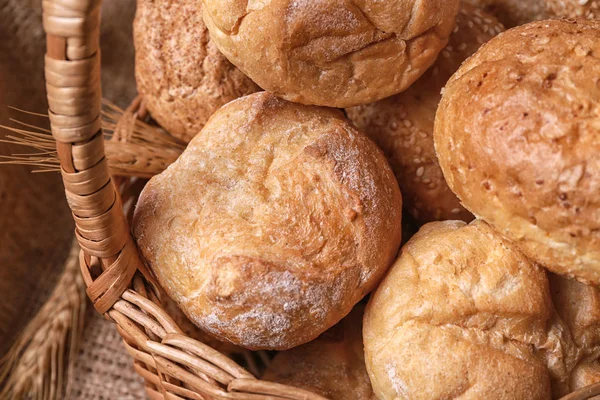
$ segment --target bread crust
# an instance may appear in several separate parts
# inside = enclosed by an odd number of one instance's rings
[[[578,0],[545,0],[546,5],[550,13],[559,17],[581,17],[589,19],[596,19],[600,18],[600,1],[596,0],[588,0],[584,1]]]
[[[456,195],[448,188],[438,163],[433,144],[433,128],[436,110],[441,97],[441,90],[452,75],[459,68],[463,61],[471,55],[484,43],[504,30],[502,24],[495,18],[468,4],[463,3],[459,12],[455,28],[446,47],[441,53],[436,62],[423,76],[408,89],[401,93],[374,103],[347,109],[347,115],[356,126],[374,140],[385,153],[399,183],[403,196],[405,208],[420,224],[437,220],[461,219],[467,222],[473,219],[472,214],[462,207]]]
[[[171,134],[188,143],[202,128],[210,116],[223,105],[239,97],[256,92],[261,89],[225,58],[210,39],[209,33],[202,19],[201,2],[188,0],[138,0],[134,24],[135,70],[138,92],[144,96],[144,103],[154,119]]]
[[[263,88],[289,101],[343,108],[371,102],[397,93],[405,89],[427,70],[445,45],[454,25],[454,19],[458,9],[459,0],[392,0],[388,1],[366,0],[265,0],[254,2],[243,0],[204,0],[204,19],[214,41],[227,58]]]
[[[134,232],[140,251],[166,291],[195,324],[222,340],[252,349],[286,349],[310,341],[343,318],[364,295],[373,289],[395,257],[401,240],[401,195],[392,172],[380,150],[364,135],[358,131],[337,110],[293,104],[263,91],[231,102],[213,115],[201,133],[193,139],[181,157],[163,173],[151,179],[141,194],[134,218]]]
[[[362,320],[365,306],[361,303],[355,307],[351,313],[338,324],[313,341],[304,345],[277,354],[267,369],[262,379],[309,390],[331,400],[376,400],[369,379],[365,366],[362,336]]]
[[[598,139],[600,103],[600,63],[596,57],[600,52],[600,22],[581,20],[550,20],[536,22],[507,31],[486,44],[460,68],[447,85],[436,116],[434,142],[440,165],[449,186],[473,214],[485,220],[520,247],[528,256],[556,273],[575,277],[583,282],[600,283],[600,143]]]
[[[600,381],[600,290],[595,287],[585,285],[575,280],[549,273],[549,278],[551,293],[556,312],[564,324],[573,344],[569,349],[568,354],[570,369],[561,386],[562,396]]]
[[[369,301],[365,314],[363,333],[366,364],[374,391],[379,399],[483,398],[490,399],[548,399],[550,395],[550,380],[545,361],[539,351],[547,342],[547,327],[552,314],[552,306],[545,271],[536,266],[484,222],[476,221],[468,225],[461,221],[446,221],[427,224],[402,248],[401,254]]]

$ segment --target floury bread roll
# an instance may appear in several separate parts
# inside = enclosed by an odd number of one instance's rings
[[[399,94],[374,103],[347,109],[348,118],[362,131],[372,138],[384,151],[400,185],[406,210],[421,224],[437,220],[461,219],[467,221],[473,220],[472,214],[463,208],[455,194],[448,188],[438,163],[433,144],[433,128],[436,110],[441,97],[441,90],[452,75],[459,68],[463,61],[475,52],[484,43],[504,30],[503,26],[493,17],[472,6],[463,3],[459,12],[455,29],[448,44],[441,54],[432,68],[407,90]]]
[[[239,97],[258,91],[259,87],[235,67],[220,53],[215,45],[210,39],[208,31],[202,19],[202,2],[194,0],[138,0],[134,29],[136,80],[139,93],[144,96],[144,101],[153,118],[164,128],[173,135],[187,142],[193,138],[202,128],[210,116],[223,105]]]
[[[545,271],[536,266],[484,222],[476,221],[468,225],[458,220],[426,224],[402,249],[400,256],[371,298],[366,309],[363,332],[366,364],[374,391],[379,399],[441,399],[448,398],[483,399],[549,399],[551,395],[550,378],[544,348],[561,348],[558,340],[549,341],[547,331],[552,315],[552,305]]]
[[[264,91],[233,101],[214,114],[199,135],[194,138],[179,159],[164,172],[150,180],[141,194],[134,216],[134,232],[141,253],[165,290],[196,325],[220,339],[251,349],[287,349],[310,341],[342,319],[362,297],[374,288],[395,257],[401,240],[401,195],[394,176],[381,150],[346,120],[341,111],[290,103]]]
[[[586,282],[600,284],[600,64],[600,22],[583,20],[549,20],[529,24],[506,32],[491,40],[463,65],[446,86],[436,117],[434,139],[437,155],[448,185],[458,196],[466,208],[492,225],[524,251],[530,258],[557,273],[573,277]]]
[[[287,100],[301,103],[337,107],[348,107],[375,101],[397,93],[407,88],[431,66],[446,43],[453,27],[460,0],[318,0],[277,0],[254,2],[242,0],[204,0],[204,18],[212,39],[232,63],[236,65],[263,88]]]
[[[559,17],[583,17],[589,19],[596,19],[600,18],[600,0],[545,0],[548,8],[551,13]]]
[[[577,390],[600,381],[600,289],[585,285],[574,280],[565,278],[559,275],[549,274],[550,287],[555,309],[567,328],[575,346],[571,356],[575,359],[571,362],[573,366],[566,381],[568,392]]]
[[[487,12],[495,16],[507,27],[512,27],[538,20],[547,19],[549,15],[546,4],[547,0],[462,0],[472,5],[483,8]],[[574,2],[579,0],[572,0]]]
[[[304,389],[323,396],[330,400],[376,400],[369,379],[365,366],[362,336],[362,322],[364,306],[360,303],[353,310],[349,316],[315,340],[304,345],[277,354],[262,379]]]

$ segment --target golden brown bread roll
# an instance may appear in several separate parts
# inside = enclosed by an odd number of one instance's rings
[[[534,21],[545,19],[549,16],[545,2],[549,0],[462,0],[475,6],[483,8],[487,12],[495,16],[507,27],[512,27]]]
[[[561,17],[583,17],[589,19],[596,19],[600,18],[600,1],[596,0],[545,0],[548,9],[551,14]]]
[[[358,0],[276,0],[256,2],[241,0],[204,0],[204,19],[214,41],[227,58],[266,90],[290,101],[335,107],[348,107],[379,100],[404,90],[428,69],[446,43],[454,25],[454,19],[458,9],[459,0]]]
[[[348,118],[362,131],[372,138],[384,151],[400,185],[406,210],[421,224],[437,220],[458,219],[468,221],[473,219],[473,215],[462,207],[456,195],[448,188],[438,164],[433,142],[433,127],[436,109],[441,97],[441,91],[448,80],[461,64],[483,44],[502,31],[503,27],[495,18],[470,5],[463,3],[459,12],[455,29],[450,38],[448,45],[443,51],[432,68],[407,90],[399,94],[374,103],[347,109]]]
[[[263,376],[264,380],[276,382],[308,390],[332,400],[376,400],[369,379],[365,366],[362,336],[362,319],[364,311],[364,305],[360,304],[355,307],[351,313],[338,324],[310,343],[277,354]]]
[[[458,196],[466,208],[492,225],[521,248],[529,257],[557,273],[572,276],[583,281],[600,283],[600,142],[598,134],[600,123],[600,62],[596,56],[600,51],[600,22],[581,20],[551,20],[536,22],[510,30],[491,40],[463,65],[446,86],[436,117],[434,138],[437,155],[448,185]]]
[[[600,290],[591,286],[587,286],[572,279],[568,279],[554,274],[549,274],[551,293],[556,311],[564,323],[569,332],[574,344],[571,354],[573,367],[569,374],[567,382],[568,393],[600,381]]]
[[[218,338],[250,349],[285,349],[308,342],[342,319],[363,296],[374,288],[396,255],[401,239],[401,196],[394,176],[381,151],[364,135],[355,129],[338,110],[299,105],[282,100],[269,93],[262,92],[233,101],[214,114],[199,135],[194,138],[180,158],[163,173],[151,179],[141,194],[134,218],[134,231],[140,250],[165,290],[196,325]]]
[[[202,19],[201,1],[138,0],[136,16],[134,23],[135,65],[136,80],[139,93],[144,96],[145,103],[153,118],[170,133],[186,142],[192,139],[202,128],[212,113],[228,102],[244,95],[258,91],[259,87],[225,59],[210,39],[208,31]]]
[[[489,399],[548,399],[550,395],[550,379],[544,354],[548,339],[547,329],[552,313],[552,306],[545,272],[530,261],[484,222],[476,221],[468,225],[460,221],[427,223],[402,249],[401,254],[369,301],[365,314],[363,333],[366,364],[374,391],[379,399],[438,399],[442,398]]]

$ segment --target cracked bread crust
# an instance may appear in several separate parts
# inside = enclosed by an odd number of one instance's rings
[[[460,221],[427,223],[402,249],[400,256],[371,298],[366,309],[363,332],[366,363],[374,390],[379,399],[483,398],[490,399],[548,399],[550,395],[550,378],[543,355],[537,351],[548,344],[547,328],[552,315],[552,307],[546,274],[482,221],[476,221],[468,225]]]
[[[441,97],[441,90],[452,75],[468,57],[477,51],[480,46],[505,29],[495,18],[468,4],[462,3],[457,19],[456,26],[445,49],[441,53],[433,66],[406,91],[374,103],[346,109],[348,116],[353,123],[375,141],[385,153],[398,180],[402,193],[406,210],[421,224],[437,220],[463,220],[468,222],[473,219],[472,214],[463,208],[455,194],[448,188],[438,163],[433,144],[433,128],[436,110]]]
[[[227,58],[266,90],[290,101],[343,108],[371,102],[397,93],[405,89],[427,70],[445,45],[453,28],[459,0],[392,0],[386,1],[364,0],[263,0],[250,2],[246,0],[204,0],[204,19],[214,41]]]
[[[598,134],[600,127],[600,62],[597,57],[600,52],[600,21],[574,20],[552,20],[536,22],[512,29],[494,38],[463,64],[446,86],[436,117],[434,135],[436,153],[448,185],[469,211],[490,224],[518,246],[527,256],[556,273],[577,278],[584,282],[600,284],[600,142]]]
[[[176,162],[164,172],[151,179],[142,192],[134,216],[134,233],[141,253],[165,290],[196,325],[220,339],[251,349],[287,349],[310,341],[347,315],[355,304],[376,286],[395,257],[401,240],[401,196],[394,176],[382,153],[368,138],[353,127],[340,111],[291,103],[264,91],[234,101],[217,111]]]
[[[208,119],[218,108],[232,100],[261,89],[225,58],[210,39],[208,31],[202,19],[201,1],[138,0],[136,15],[134,22],[135,68],[138,92],[144,96],[145,104],[154,119],[164,128],[176,137],[188,142],[200,131]]]
[[[600,382],[600,290],[595,287],[585,285],[572,279],[568,279],[559,275],[549,274],[550,289],[556,311],[562,320],[572,339],[573,344],[569,355],[571,368],[563,380],[564,394],[577,390],[595,383]]]

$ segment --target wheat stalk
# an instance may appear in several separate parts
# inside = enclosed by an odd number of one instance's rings
[[[66,384],[73,375],[73,369],[82,333],[86,303],[85,286],[78,267],[78,244],[74,242],[63,272],[55,288],[46,302],[29,323],[8,352],[0,361],[0,399],[18,399],[27,398],[43,400],[65,399]]]
[[[174,162],[184,149],[186,145],[179,141],[160,128],[140,120],[129,110],[123,110],[104,99],[102,114],[102,126],[105,137],[105,148],[109,169],[112,175],[130,177],[149,178],[161,172]],[[48,124],[47,116],[16,109],[17,111],[42,117],[39,126],[25,123],[15,119],[9,119],[19,127],[6,126],[0,125],[0,127],[10,132],[2,142],[23,146],[36,151],[0,156],[0,164],[15,164],[26,165],[37,168],[32,172],[45,172],[60,171],[60,164],[56,153],[55,142],[49,129],[42,127]]]

